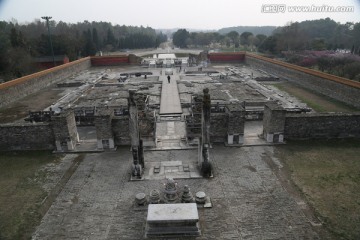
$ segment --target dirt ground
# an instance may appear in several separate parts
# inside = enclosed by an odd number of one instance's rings
[[[0,239],[25,239],[31,235],[31,233],[40,221],[42,216],[39,211],[39,203],[48,195],[43,188],[42,184],[46,176],[46,172],[38,170],[47,163],[53,163],[59,160],[57,155],[52,155],[51,152],[37,151],[31,152],[15,152],[1,153],[0,158]]]
[[[50,87],[42,90],[34,94],[32,94],[9,105],[5,107],[0,109],[0,124],[5,123],[13,122],[21,119],[27,116],[29,111],[40,111],[44,109],[62,97],[64,90],[56,87],[56,84]]]
[[[307,142],[301,141],[290,142],[286,145],[277,147],[275,154],[283,162],[288,174],[288,179],[294,184],[298,191],[307,201],[317,218],[323,225],[324,227],[334,235],[334,239],[360,239],[360,163],[359,159],[360,151],[360,141],[356,140],[340,140],[324,141]]]
[[[54,154],[49,151],[26,151],[22,152],[3,152],[0,157],[0,239],[30,239],[33,232],[58,195],[83,159],[83,155],[73,154]]]
[[[299,86],[290,82],[281,82],[272,85],[283,91],[284,91],[297,98],[306,104],[317,112],[347,112],[360,111],[356,108],[330,98]]]

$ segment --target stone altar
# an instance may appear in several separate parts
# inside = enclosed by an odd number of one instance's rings
[[[199,236],[201,233],[199,225],[199,217],[197,207],[195,203],[181,203],[176,204],[150,204],[148,208],[147,222],[146,223],[145,237],[176,237],[195,236]]]

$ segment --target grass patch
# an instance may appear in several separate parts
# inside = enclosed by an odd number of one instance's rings
[[[40,204],[47,194],[42,188],[41,184],[46,177],[46,172],[38,171],[41,167],[48,163],[60,160],[60,155],[54,155],[47,151],[30,151],[28,152],[2,152],[0,156],[0,239],[29,239],[36,226],[38,225],[42,217],[39,211]]]
[[[323,95],[311,90],[303,88],[290,82],[280,82],[282,83],[271,84],[280,90],[288,93],[293,96],[294,96],[300,100],[305,103],[315,111],[318,112],[354,112],[360,110],[344,103]]]
[[[335,239],[360,239],[360,162],[359,158],[360,154],[360,140],[335,140],[327,141],[290,141],[287,145],[276,147],[276,155],[283,161],[285,167],[291,174],[291,181],[297,186],[314,209],[319,218],[323,221],[325,227],[334,234]]]
[[[29,95],[19,100],[14,102],[7,106],[0,109],[0,123],[7,123],[22,119],[28,115],[30,111],[38,111],[39,109],[43,109],[50,105],[55,101],[61,97],[60,94],[63,90],[54,88],[55,85],[51,85],[50,87]]]

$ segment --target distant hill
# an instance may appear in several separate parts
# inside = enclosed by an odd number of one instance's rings
[[[235,31],[239,33],[240,34],[244,32],[250,32],[254,34],[255,35],[259,34],[263,34],[268,36],[272,34],[273,30],[274,30],[278,27],[276,26],[238,26],[234,27],[230,27],[219,29],[218,32],[223,35],[228,33],[232,31]]]
[[[235,27],[232,27],[224,28],[217,30],[201,29],[197,29],[185,28],[187,31],[192,32],[217,32],[223,35],[228,33],[232,31],[236,31],[240,34],[247,31],[247,32],[251,32],[255,35],[259,34],[263,34],[267,36],[270,36],[275,29],[279,27],[276,26],[239,26]],[[161,32],[169,37],[171,37],[173,33],[174,33],[181,28],[174,28],[170,29],[156,29],[156,32],[159,33]]]

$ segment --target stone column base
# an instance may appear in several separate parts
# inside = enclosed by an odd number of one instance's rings
[[[67,151],[71,151],[75,150],[75,144],[70,140],[66,142],[66,146],[64,141],[64,144],[63,144],[58,140],[56,140],[55,143],[56,147],[56,151],[61,152]]]
[[[272,143],[283,143],[284,141],[284,134],[282,133],[265,133],[264,131],[264,138],[267,142]]]
[[[236,145],[243,144],[244,142],[244,135],[242,134],[237,133],[229,134],[228,132],[227,144],[230,145]]]
[[[98,139],[97,142],[97,148],[100,149],[113,149],[115,148],[114,139],[112,138],[108,138],[110,139]]]

